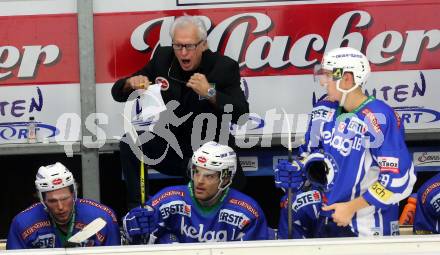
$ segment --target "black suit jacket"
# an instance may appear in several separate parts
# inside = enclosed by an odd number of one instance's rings
[[[208,49],[203,52],[200,67],[192,72],[186,72],[182,70],[175,55],[172,47],[158,47],[155,52],[153,58],[141,69],[129,76],[119,80],[112,86],[112,95],[115,100],[119,102],[126,102],[131,91],[124,92],[123,88],[127,78],[138,75],[146,75],[153,84],[158,77],[165,78],[169,84],[169,89],[161,91],[165,104],[172,100],[178,101],[179,105],[175,112],[178,117],[184,116],[188,113],[192,113],[191,117],[183,124],[177,127],[172,127],[171,130],[176,135],[185,154],[192,154],[192,150],[190,150],[191,136],[193,128],[193,124],[198,125],[203,118],[199,115],[205,113],[212,113],[216,118],[216,135],[215,140],[219,141],[220,129],[224,132],[229,129],[229,120],[233,123],[237,123],[238,119],[243,115],[249,113],[249,106],[244,94],[240,86],[240,76],[238,63],[230,58],[213,52]],[[197,94],[183,83],[175,80],[186,81],[195,73],[201,73],[205,75],[209,83],[214,84],[217,91],[216,98],[216,104],[214,105],[206,99],[201,100]],[[233,108],[232,112],[224,113],[224,106],[228,104],[232,104]],[[235,148],[235,142],[232,136],[229,136],[228,144]],[[205,121],[202,133],[202,139],[207,130],[207,126]],[[225,121],[221,121],[225,115]],[[199,116],[196,122],[193,121]],[[242,118],[244,121],[248,118]]]

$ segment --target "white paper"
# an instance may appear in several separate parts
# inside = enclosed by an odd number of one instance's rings
[[[158,118],[158,117],[161,112],[166,110],[166,107],[163,100],[161,93],[161,86],[158,84],[152,84],[144,92],[140,97],[140,102],[142,109],[140,116],[143,121],[153,118]]]

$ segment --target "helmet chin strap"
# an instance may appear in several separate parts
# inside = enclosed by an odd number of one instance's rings
[[[209,199],[205,201],[199,200],[198,200],[201,205],[205,207],[209,207],[213,205],[217,202],[219,197],[221,197],[224,193],[225,190],[230,186],[231,182],[222,188],[221,187],[221,186],[223,182],[222,180],[219,184],[219,186],[216,194]],[[194,191],[195,187],[194,182],[193,183],[193,192],[196,192]]]
[[[343,107],[344,105],[348,94],[355,90],[355,89],[359,86],[355,84],[353,87],[347,90],[343,89],[340,88],[340,85],[341,79],[340,79],[336,81],[336,89],[342,93],[342,97],[340,101],[339,102],[339,106]]]
[[[208,200],[206,201],[198,200],[201,205],[205,207],[209,207],[215,204],[220,196],[223,194],[224,189],[219,189],[215,195]]]

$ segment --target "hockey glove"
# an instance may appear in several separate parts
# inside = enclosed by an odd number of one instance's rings
[[[275,175],[275,183],[276,187],[286,189],[291,188],[295,191],[299,190],[303,187],[305,180],[305,175],[303,169],[303,163],[299,160],[296,159],[291,163],[286,160],[280,160],[274,173]]]
[[[158,223],[156,219],[155,212],[154,208],[146,204],[145,207],[138,207],[131,210],[123,219],[123,223],[124,231],[129,241],[136,239],[141,235],[147,237],[157,228]]]
[[[330,160],[326,158],[324,154],[320,153],[311,153],[306,159],[304,163],[304,170],[308,180],[309,180],[312,185],[326,192],[328,188],[328,183],[327,176],[332,166]]]

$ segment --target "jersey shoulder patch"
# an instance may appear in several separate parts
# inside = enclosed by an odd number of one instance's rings
[[[256,218],[260,217],[259,207],[257,202],[248,196],[238,191],[231,189],[230,188],[229,194],[226,198],[226,202],[231,205],[239,207],[244,209],[251,214]]]
[[[151,205],[154,207],[161,203],[164,203],[170,200],[176,200],[176,199],[180,200],[184,200],[185,197],[187,193],[187,186],[172,186],[164,189],[158,192],[151,200]]]
[[[106,206],[95,201],[87,199],[79,199],[77,200],[78,206],[87,206],[82,210],[86,210],[90,212],[91,213],[95,213],[98,215],[104,213],[109,216],[110,216],[113,222],[117,222],[117,218],[113,210]]]

